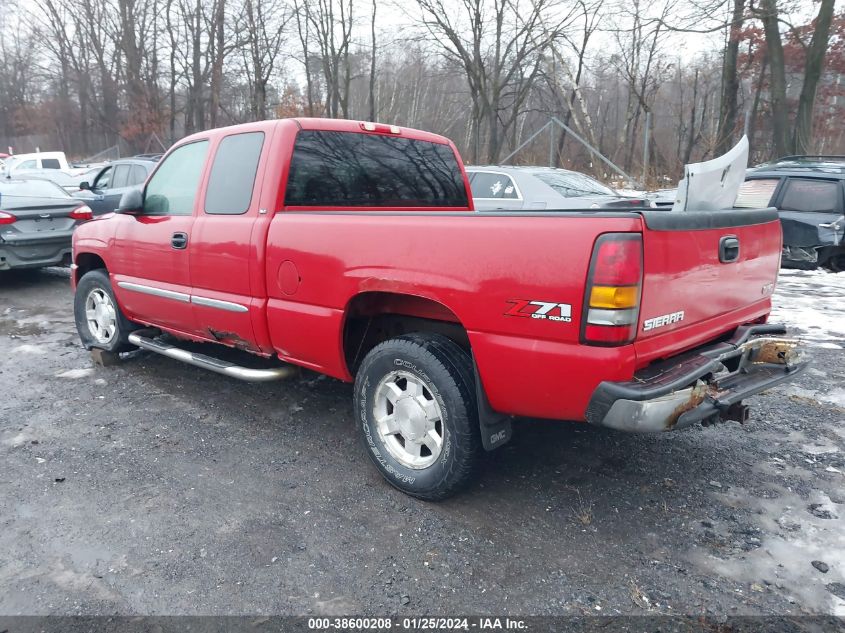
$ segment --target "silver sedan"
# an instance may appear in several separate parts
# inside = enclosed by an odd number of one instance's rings
[[[531,211],[536,210],[598,209],[655,208],[651,200],[623,196],[607,186],[584,174],[569,170],[540,167],[490,166],[469,166],[467,170],[476,211],[517,210]]]

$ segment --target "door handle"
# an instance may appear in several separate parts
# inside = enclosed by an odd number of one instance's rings
[[[739,259],[740,251],[740,244],[738,238],[735,236],[724,236],[720,239],[719,246],[719,261],[722,263],[728,263],[736,261]]]
[[[187,233],[181,232],[177,232],[172,235],[171,240],[171,244],[172,248],[177,249],[186,249],[188,242],[188,237]]]

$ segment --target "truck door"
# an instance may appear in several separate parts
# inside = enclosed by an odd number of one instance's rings
[[[197,195],[204,170],[209,141],[201,140],[180,146],[165,157],[145,188],[143,212],[133,216],[119,216],[121,220],[112,252],[116,294],[122,307],[130,318],[180,332],[193,333],[196,329],[190,301],[191,284],[189,255],[194,245],[192,232]]]
[[[194,242],[189,254],[192,284],[191,300],[198,334],[221,343],[253,351],[272,350],[263,326],[254,331],[253,318],[263,323],[266,294],[263,273],[264,234],[258,228],[262,222],[269,223],[270,218],[265,210],[259,209],[262,174],[262,150],[269,142],[270,129],[235,133],[220,137],[214,148],[204,197],[200,202],[193,230]]]

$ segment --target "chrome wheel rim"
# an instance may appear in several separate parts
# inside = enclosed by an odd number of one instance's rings
[[[110,297],[102,288],[95,288],[89,292],[85,304],[85,315],[90,333],[98,343],[107,344],[113,339],[116,333],[116,310]]]
[[[379,382],[375,390],[373,412],[378,432],[388,452],[402,465],[412,469],[424,469],[435,463],[441,453],[445,434],[442,412],[433,394],[433,389],[424,381],[411,373],[403,371],[392,371]]]

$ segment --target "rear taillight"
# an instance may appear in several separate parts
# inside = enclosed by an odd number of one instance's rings
[[[594,247],[589,270],[582,319],[581,339],[583,343],[595,345],[614,346],[630,343],[636,336],[642,281],[642,239],[640,234],[628,233],[610,233],[599,236]]]
[[[5,225],[12,224],[17,221],[18,218],[14,215],[10,213],[4,211],[0,211],[0,225]]]
[[[85,221],[93,219],[93,213],[91,209],[87,205],[83,204],[74,209],[68,214],[70,218],[79,221]]]

